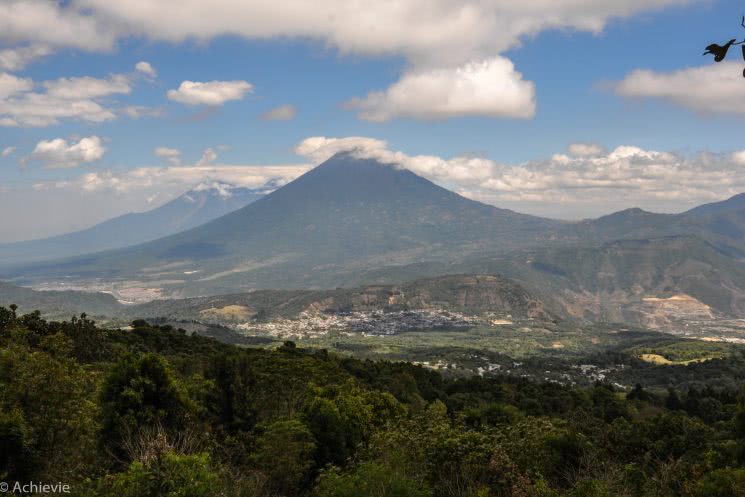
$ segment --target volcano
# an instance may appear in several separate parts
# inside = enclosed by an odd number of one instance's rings
[[[136,281],[148,286],[156,285],[170,294],[185,295],[215,294],[259,288],[342,286],[348,273],[376,267],[417,262],[447,261],[471,254],[493,253],[539,244],[555,235],[564,223],[501,209],[465,198],[400,167],[342,152],[287,185],[240,209],[193,229],[130,248],[23,268],[24,277],[100,278],[117,281]]]

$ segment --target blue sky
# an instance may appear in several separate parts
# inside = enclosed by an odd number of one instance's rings
[[[0,226],[0,242],[75,230],[119,213],[152,208],[201,181],[225,181],[254,186],[277,175],[276,167],[261,175],[262,166],[288,166],[280,175],[287,181],[340,148],[355,147],[367,155],[399,161],[416,172],[475,199],[531,213],[568,218],[591,217],[634,205],[654,210],[675,211],[745,190],[743,122],[745,99],[744,61],[737,46],[722,65],[701,54],[707,44],[745,36],[739,20],[745,9],[739,1],[526,1],[524,10],[504,1],[485,2],[484,12],[463,10],[443,0],[431,12],[417,13],[420,0],[401,0],[402,19],[386,18],[391,12],[371,12],[358,33],[343,26],[359,20],[332,1],[317,3],[304,26],[291,10],[273,13],[262,23],[250,24],[256,15],[245,2],[189,0],[179,4],[195,11],[213,3],[214,18],[168,13],[168,2],[133,0],[127,12],[101,0],[72,0],[61,4],[44,0],[10,0],[0,8],[0,49],[23,58],[20,50],[37,47],[46,55],[0,66],[8,91],[0,84],[0,184],[0,210],[18,209],[17,218]],[[105,119],[67,112],[48,122],[34,121],[21,110],[6,111],[32,93],[47,94],[60,78],[86,78],[124,84],[128,92],[109,90],[91,98],[84,80],[68,80],[68,93],[79,93],[51,102],[56,109],[91,101],[106,113]],[[187,82],[223,84],[242,82],[233,96],[210,106],[204,94],[167,97]],[[292,106],[283,120],[266,120],[261,115],[282,106]],[[310,137],[325,137],[320,147],[300,146]],[[155,72],[134,70],[137,62],[147,62]],[[463,14],[463,29],[457,27],[453,11]],[[313,27],[316,14],[330,23]],[[492,22],[482,27],[476,19],[490,16]],[[170,157],[154,151],[171,148]],[[136,108],[140,118],[126,116]]]

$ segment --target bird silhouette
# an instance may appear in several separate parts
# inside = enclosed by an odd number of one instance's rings
[[[723,46],[716,44],[712,44],[706,47],[706,51],[702,55],[713,54],[715,57],[715,61],[720,62],[724,60],[730,47],[736,42],[736,39],[732,39]]]

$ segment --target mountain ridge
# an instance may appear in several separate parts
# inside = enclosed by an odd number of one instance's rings
[[[545,308],[544,304],[516,282],[498,275],[476,274],[462,274],[420,279],[397,284],[366,285],[345,289],[311,290],[259,290],[247,293],[151,302],[123,308],[121,314],[133,318],[159,318],[185,320],[191,319],[209,321],[212,317],[219,323],[249,321],[261,315],[263,319],[293,319],[304,313],[330,314],[355,312],[397,310],[448,310],[480,315],[486,313],[510,313],[514,318],[548,320],[555,319],[555,314]]]
[[[372,160],[355,158],[348,154],[338,154],[313,170],[251,204],[196,228],[133,247],[26,269],[39,275],[71,275],[77,277],[97,274],[107,277],[153,281],[142,268],[155,268],[178,262],[182,268],[164,276],[192,294],[221,293],[271,287],[313,287],[313,273],[362,264],[375,264],[377,260],[408,262],[416,260],[444,260],[456,253],[475,253],[481,250],[505,250],[537,243],[552,236],[564,223],[500,209],[464,198],[406,170]]]
[[[78,231],[50,237],[0,244],[0,259],[3,265],[65,258],[135,245],[197,226],[244,206],[264,196],[261,191],[222,184],[201,184],[170,201],[149,211],[123,214]]]
[[[97,284],[103,281],[130,294],[145,289],[138,301],[150,299],[154,293],[161,297],[180,298],[230,294],[265,289],[317,289],[394,283],[449,274],[503,274],[579,319],[618,321],[640,319],[633,308],[647,296],[665,297],[684,292],[723,315],[745,316],[745,270],[740,260],[745,252],[745,210],[740,195],[679,214],[656,214],[632,207],[594,220],[570,223],[531,216],[469,200],[405,169],[348,154],[338,154],[311,171],[253,203],[203,225],[133,247],[18,269],[15,281],[83,280]]]

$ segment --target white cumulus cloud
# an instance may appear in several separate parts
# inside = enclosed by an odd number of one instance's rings
[[[181,151],[177,149],[173,148],[165,147],[157,147],[154,151],[154,155],[164,160],[172,165],[176,165],[176,166],[181,164]]]
[[[307,164],[263,165],[252,165],[212,164],[204,166],[141,167],[123,172],[103,171],[90,172],[68,181],[58,182],[39,182],[34,185],[35,190],[48,190],[69,189],[86,192],[99,192],[106,191],[122,195],[135,193],[139,195],[146,193],[150,195],[162,193],[179,194],[201,184],[210,184],[216,182],[241,187],[258,188],[270,185],[275,188],[288,182],[306,172],[312,167]]]
[[[307,138],[298,143],[294,149],[296,154],[307,158],[312,162],[316,164],[320,163],[341,152],[358,151],[366,153],[369,151],[378,151],[387,149],[387,142],[383,140],[373,138],[357,136],[338,138],[317,136]]]
[[[569,145],[568,150],[569,154],[576,157],[592,157],[601,155],[605,153],[606,151],[604,147],[600,145],[592,143],[574,143]]]
[[[522,75],[516,71],[511,61],[503,57],[496,57],[485,61],[475,62],[451,69],[435,69],[417,70],[409,72],[386,90],[371,92],[364,98],[356,98],[346,103],[348,108],[359,110],[360,118],[374,122],[384,122],[399,117],[404,117],[427,120],[436,120],[466,116],[505,117],[526,119],[534,116],[536,108],[534,83],[522,80]]]
[[[88,12],[71,2],[62,2],[43,0],[4,0],[0,5],[0,40],[10,43],[29,43],[55,47],[75,48],[92,51],[108,50],[112,48],[116,38],[124,33],[98,14]]]
[[[107,78],[81,77],[63,78],[45,81],[38,85],[29,78],[19,78],[7,73],[0,72],[0,126],[11,127],[43,127],[59,123],[63,119],[71,119],[98,123],[116,119],[116,112],[108,107],[109,102],[104,99],[113,95],[131,93],[132,85],[128,76],[123,74],[114,74]],[[43,87],[43,91],[38,91],[37,86]],[[130,115],[126,107],[124,113]]]
[[[203,153],[196,165],[198,167],[206,166],[212,163],[216,160],[218,156],[216,152],[213,148],[206,148]]]
[[[187,40],[205,41],[222,36],[237,36],[251,39],[292,38],[318,41],[345,54],[403,57],[409,63],[399,82],[353,101],[363,118],[375,120],[409,117],[420,119],[443,119],[456,116],[485,115],[491,117],[523,118],[532,116],[536,109],[531,83],[522,80],[512,66],[500,61],[506,51],[543,31],[561,29],[600,33],[611,19],[692,3],[702,0],[406,0],[375,2],[333,0],[276,2],[268,9],[264,2],[231,0],[181,0],[175,9],[174,3],[160,0],[129,0],[125,2],[106,0],[72,0],[65,2],[38,0],[6,0],[0,7],[0,41],[91,50],[108,50],[120,38],[138,36],[157,41],[181,42]],[[207,84],[190,82],[186,87],[172,90],[174,100],[194,105],[220,105],[230,99],[194,85]],[[426,89],[421,98],[398,113],[393,105],[411,90]],[[469,97],[462,88],[471,88],[473,95]]]
[[[7,157],[11,155],[16,151],[16,147],[14,146],[10,146],[5,148],[0,152],[0,157],[4,157],[3,158]]]
[[[83,163],[91,163],[100,160],[104,155],[106,150],[101,139],[96,136],[82,138],[76,142],[68,142],[67,140],[60,138],[49,140],[44,140],[37,143],[32,153],[28,158],[30,160],[37,160],[43,162],[47,168],[63,168],[76,167]]]
[[[47,89],[47,95],[54,98],[79,100],[80,99],[93,99],[115,94],[129,94],[131,91],[131,85],[129,79],[124,75],[118,74],[106,79],[101,79],[90,77],[60,78],[56,80],[43,82],[43,86]]]
[[[732,161],[739,165],[745,166],[745,150],[741,150],[732,153],[731,158]]]
[[[48,55],[52,53],[51,49],[44,45],[29,45],[10,48],[0,50],[0,70],[15,71],[21,70],[34,61],[40,58]]]
[[[282,121],[291,120],[295,118],[297,113],[297,109],[293,105],[285,104],[272,109],[262,114],[261,117],[263,120],[272,121]]]
[[[533,35],[548,29],[569,29],[600,32],[611,18],[625,18],[641,12],[690,3],[690,0],[498,0],[400,0],[393,2],[370,2],[334,0],[276,2],[270,9],[264,3],[235,0],[181,0],[176,10],[171,3],[160,0],[130,0],[126,2],[113,2],[109,0],[75,0],[74,6],[92,11],[94,18],[114,21],[121,32],[146,36],[151,39],[178,42],[190,39],[205,40],[227,35],[258,39],[274,37],[291,37],[316,39],[345,52],[367,55],[402,54],[418,62],[446,61],[459,63],[495,55],[519,43],[521,37]]]
[[[660,72],[644,69],[639,69],[632,72],[614,86],[616,93],[622,97],[656,99],[664,101],[702,113],[745,114],[745,85],[743,81],[741,64],[732,62],[724,62],[698,67],[687,68],[671,72]]]
[[[33,89],[33,81],[28,78],[20,78],[8,73],[0,72],[0,100]]]
[[[745,161],[745,151],[726,154],[700,153],[686,156],[673,153],[648,150],[633,146],[619,146],[612,150],[590,155],[576,155],[556,154],[546,159],[516,164],[508,164],[485,158],[465,156],[448,158],[426,155],[413,155],[391,150],[385,141],[363,137],[332,138],[328,137],[310,137],[299,144],[294,151],[316,162],[326,159],[339,152],[348,151],[361,158],[371,158],[408,169],[443,186],[450,188],[470,198],[520,211],[551,217],[587,217],[633,206],[670,212],[678,212],[704,202],[720,200],[745,191],[745,173],[739,161]]]
[[[157,76],[157,72],[152,65],[148,62],[144,61],[141,61],[135,64],[135,70],[149,77],[153,78]]]
[[[272,188],[285,183],[340,152],[350,152],[356,157],[373,159],[406,169],[470,198],[514,210],[550,217],[571,218],[591,217],[634,206],[656,211],[679,212],[702,203],[720,200],[745,191],[745,150],[728,153],[703,152],[686,155],[625,145],[606,150],[599,146],[586,143],[581,147],[570,147],[569,153],[557,153],[546,158],[520,163],[507,163],[488,158],[463,155],[444,157],[433,155],[412,155],[391,148],[386,141],[365,136],[336,137],[314,136],[298,142],[295,152],[304,159],[297,164],[253,165],[220,164],[214,150],[208,149],[194,165],[179,165],[168,160],[181,157],[177,150],[164,148],[155,154],[172,164],[166,167],[141,167],[122,172],[96,170],[72,180],[38,184],[37,189],[70,189],[89,192],[109,191],[121,194],[149,195],[182,192],[201,183],[219,182],[231,185],[258,187],[271,182]]]
[[[92,99],[73,100],[53,97],[42,93],[25,93],[12,98],[0,99],[0,126],[15,127],[43,127],[59,123],[59,119],[73,119],[97,123],[113,120],[116,116],[112,110],[107,108]]]
[[[127,105],[121,109],[121,113],[132,119],[137,119],[147,117],[161,117],[165,115],[164,109],[160,107],[152,107],[137,105]]]
[[[226,101],[237,100],[242,100],[246,94],[252,91],[253,87],[250,83],[240,80],[234,81],[217,81],[203,82],[183,81],[178,88],[167,91],[167,96],[170,100],[189,105],[222,106]]]

